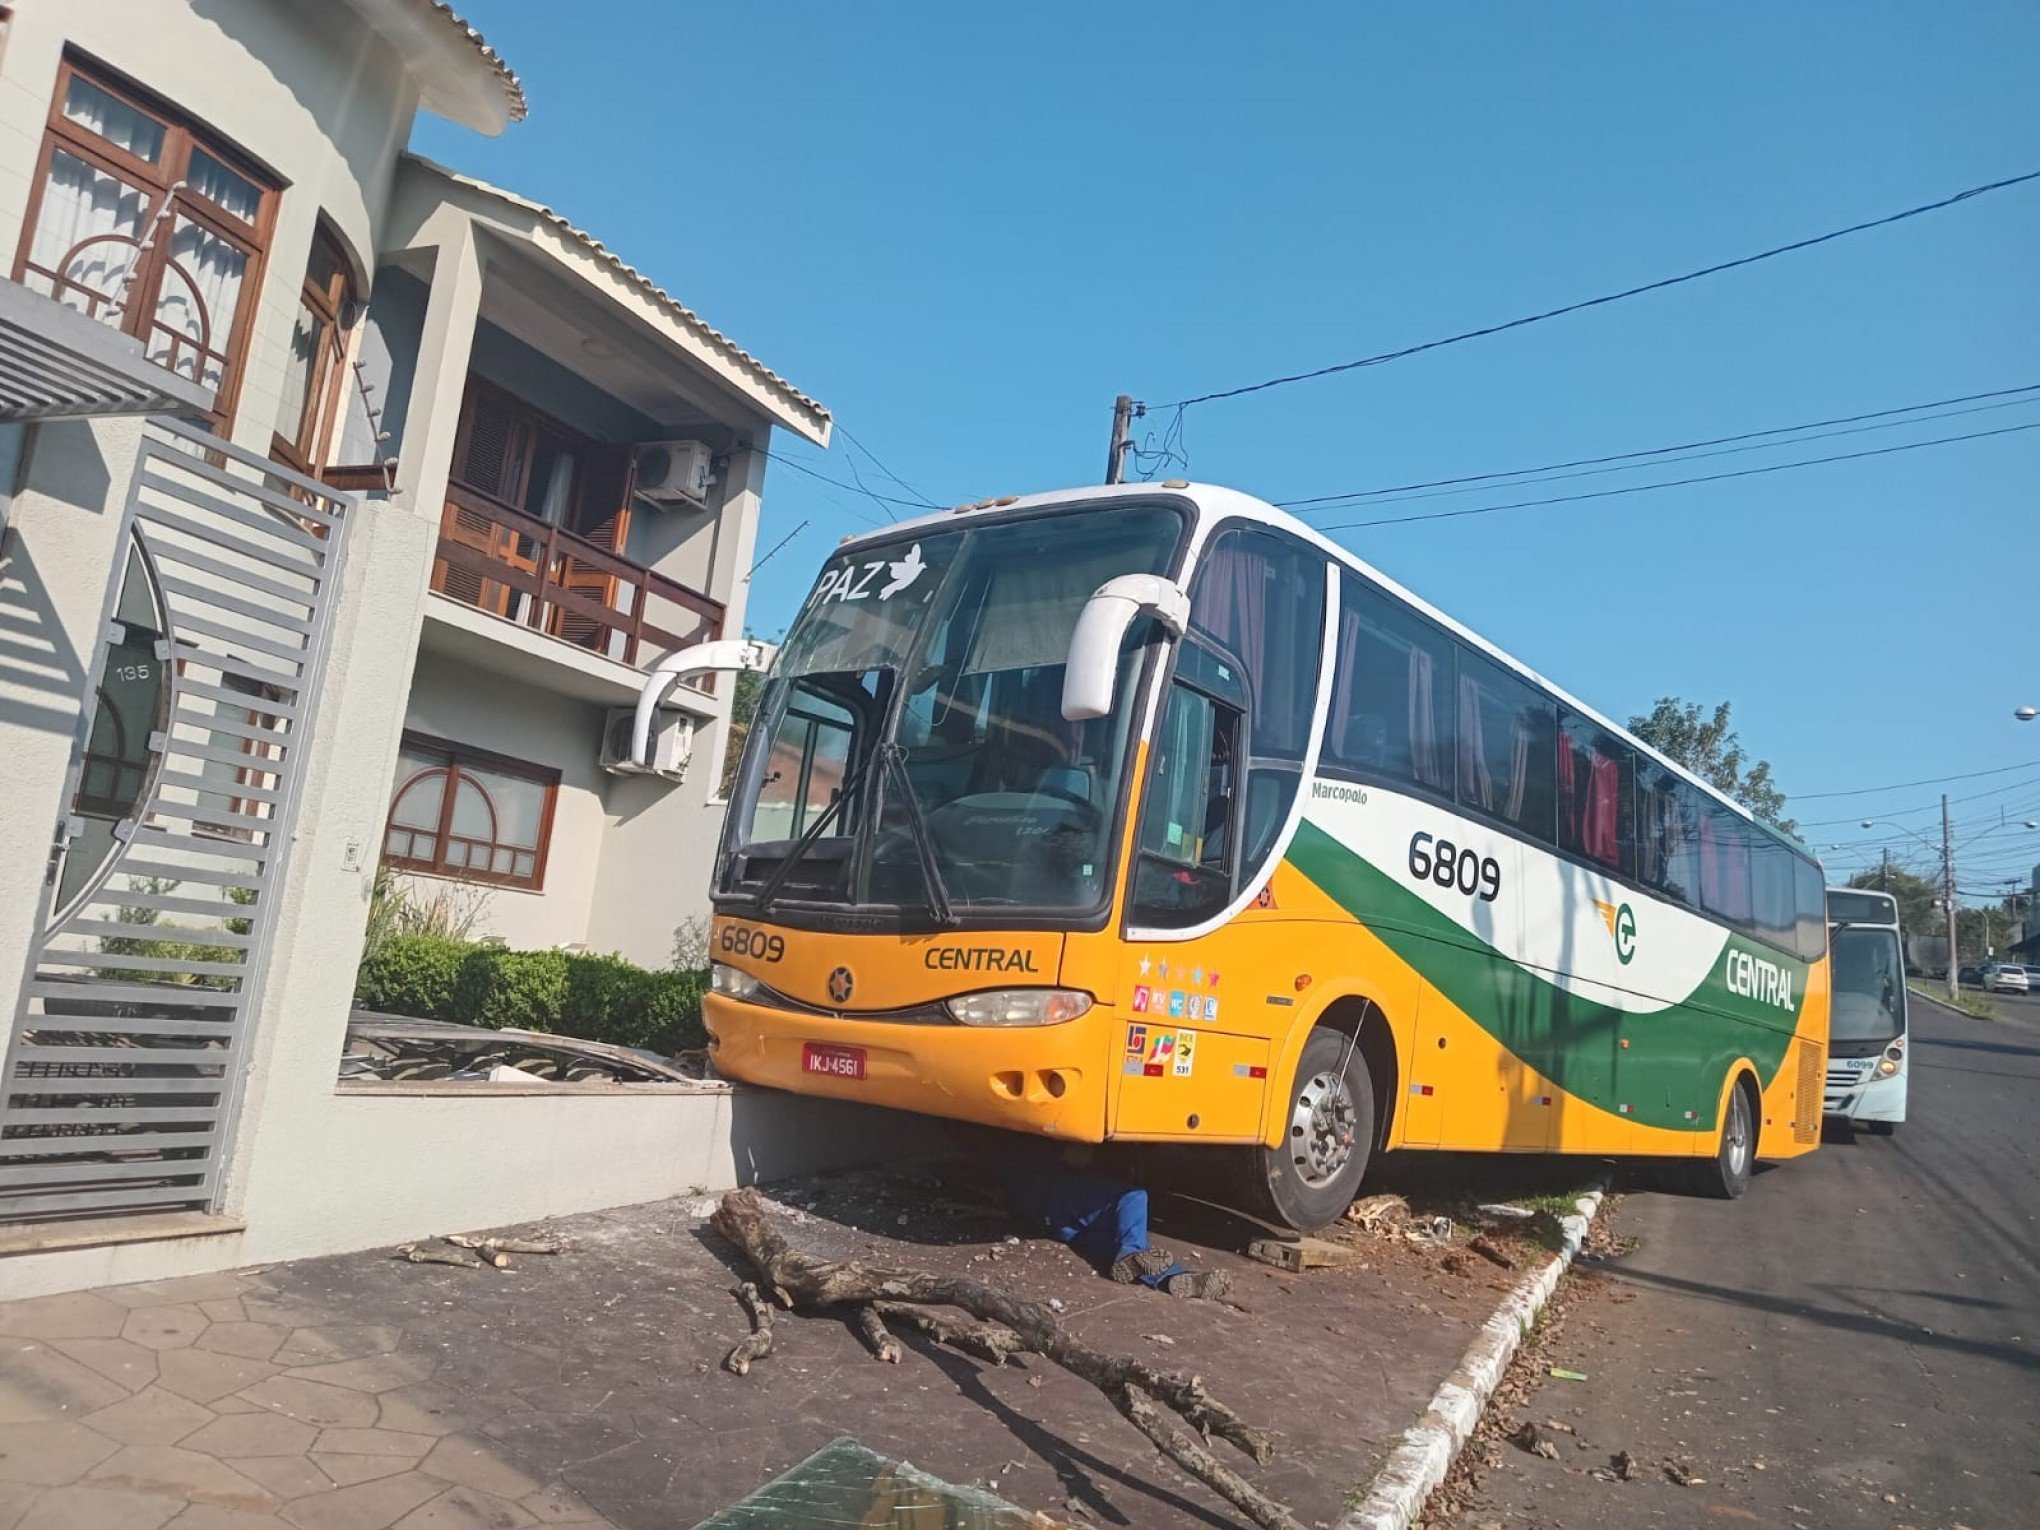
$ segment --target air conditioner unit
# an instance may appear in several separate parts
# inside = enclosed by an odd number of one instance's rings
[[[712,455],[707,445],[694,439],[641,444],[636,453],[636,493],[656,503],[705,506],[713,480]]]
[[[639,765],[630,758],[635,708],[611,708],[606,715],[600,759],[601,769],[618,776],[653,774],[674,783],[683,780],[690,760],[694,731],[694,723],[682,713],[663,711],[656,715],[651,730],[650,765]]]

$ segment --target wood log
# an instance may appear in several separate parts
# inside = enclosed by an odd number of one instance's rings
[[[739,1341],[725,1358],[725,1367],[740,1377],[747,1374],[751,1364],[771,1353],[774,1346],[773,1312],[753,1283],[745,1282],[734,1288],[732,1292],[747,1310],[752,1326],[752,1332]]]
[[[1014,1354],[1024,1352],[1027,1347],[1018,1334],[1000,1325],[952,1316],[937,1309],[892,1302],[874,1303],[877,1311],[889,1322],[908,1324],[939,1342],[965,1351],[996,1365],[1002,1365]]]
[[[856,1308],[855,1318],[860,1335],[872,1350],[875,1358],[884,1363],[898,1364],[903,1355],[903,1346],[888,1330],[883,1316],[874,1304],[867,1304]]]
[[[729,1191],[710,1220],[716,1231],[742,1251],[763,1278],[795,1310],[877,1306],[883,1317],[905,1308],[950,1307],[1012,1334],[1023,1351],[1038,1354],[1096,1387],[1159,1451],[1268,1530],[1301,1530],[1291,1513],[1224,1465],[1177,1424],[1188,1423],[1205,1442],[1215,1434],[1263,1465],[1274,1454],[1271,1436],[1251,1426],[1207,1391],[1199,1377],[1181,1372],[1161,1372],[1136,1360],[1096,1350],[1067,1331],[1053,1309],[971,1279],[827,1260],[792,1249],[772,1227],[756,1189]]]

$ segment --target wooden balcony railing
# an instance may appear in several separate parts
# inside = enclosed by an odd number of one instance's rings
[[[634,667],[645,649],[669,651],[721,636],[724,605],[576,535],[463,485],[449,485],[431,584],[433,591]]]

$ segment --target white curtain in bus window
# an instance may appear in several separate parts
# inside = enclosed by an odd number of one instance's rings
[[[1335,686],[1324,748],[1325,758],[1336,765],[1449,793],[1452,648],[1449,640],[1349,573],[1342,578],[1340,625]]]
[[[1152,517],[1139,517],[1130,536],[1111,536],[1092,526],[1072,549],[1068,529],[1052,521],[980,532],[997,553],[962,673],[970,675],[1064,666],[1078,616],[1091,595],[1111,578],[1152,562],[1159,537]]]
[[[1555,704],[1482,657],[1462,648],[1459,653],[1458,786],[1460,803],[1496,817],[1542,840],[1552,840],[1554,827]]]

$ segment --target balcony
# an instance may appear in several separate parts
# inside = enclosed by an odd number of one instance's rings
[[[634,669],[660,655],[723,635],[724,605],[555,524],[529,514],[468,484],[450,484],[430,584],[434,593]]]

